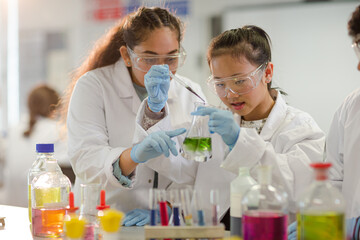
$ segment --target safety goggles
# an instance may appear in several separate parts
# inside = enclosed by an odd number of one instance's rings
[[[356,55],[357,55],[359,62],[360,60],[360,34],[359,35],[358,33],[354,39],[352,46],[353,50],[354,49]]]
[[[220,97],[226,97],[229,91],[236,94],[240,95],[248,93],[257,87],[259,83],[262,78],[261,76],[263,73],[267,65],[267,62],[260,65],[260,66],[250,73],[245,75],[241,74],[229,77],[223,78],[216,78],[212,75],[208,78],[207,83],[209,88],[216,94]]]
[[[169,70],[171,71],[175,71],[184,64],[186,57],[186,53],[182,46],[178,53],[166,55],[143,54],[139,54],[135,53],[132,49],[127,46],[127,50],[129,54],[133,67],[143,72],[148,72],[153,65],[161,65],[166,64],[169,66]]]

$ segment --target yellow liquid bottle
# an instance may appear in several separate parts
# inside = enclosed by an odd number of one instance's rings
[[[335,240],[342,240],[346,238],[345,217],[345,202],[340,192],[329,183],[328,178],[328,170],[331,166],[331,163],[314,163],[310,165],[314,170],[314,180],[310,186],[305,191],[297,204],[298,208],[297,219],[297,239],[302,240],[316,240],[320,239]]]

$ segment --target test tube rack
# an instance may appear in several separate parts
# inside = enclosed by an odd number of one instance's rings
[[[145,235],[145,239],[163,239],[170,238],[175,239],[200,238],[198,239],[205,238],[217,239],[218,238],[223,239],[225,232],[225,226],[222,224],[214,226],[144,226]]]

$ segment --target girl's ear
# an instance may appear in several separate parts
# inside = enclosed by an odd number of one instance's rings
[[[272,79],[273,75],[273,66],[272,62],[269,62],[267,65],[267,66],[265,70],[265,76],[266,80],[265,81],[266,83],[270,83]]]
[[[126,46],[121,46],[119,50],[122,58],[123,58],[124,61],[126,66],[129,67],[131,67],[131,60],[128,52]]]

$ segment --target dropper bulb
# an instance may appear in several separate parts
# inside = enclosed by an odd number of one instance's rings
[[[103,210],[111,207],[108,205],[106,205],[106,201],[105,190],[101,190],[100,195],[100,205],[97,206],[98,211],[99,210]]]
[[[78,209],[78,207],[73,206],[75,205],[74,202],[74,194],[73,192],[69,192],[69,207],[67,207],[67,211],[70,213],[75,213]]]
[[[70,192],[69,195],[69,204],[70,208],[73,208],[74,206],[74,196],[73,192]]]

